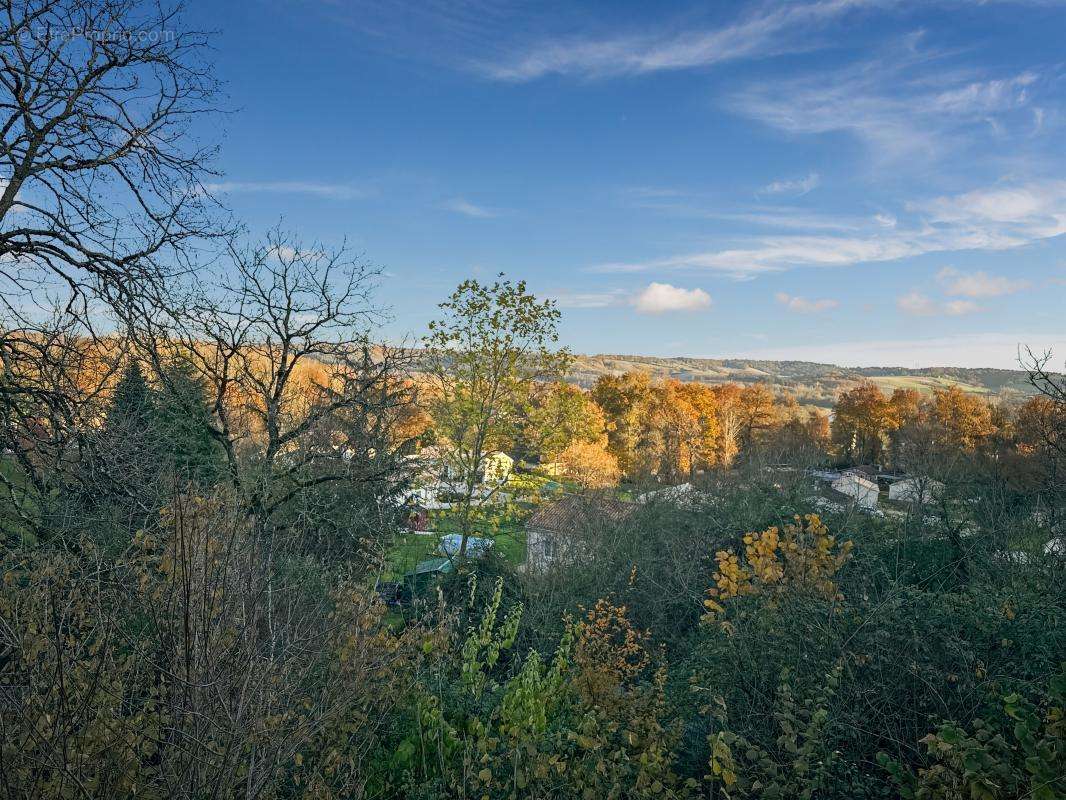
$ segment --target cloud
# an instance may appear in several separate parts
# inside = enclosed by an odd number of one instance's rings
[[[482,206],[477,205],[462,198],[452,198],[442,204],[442,208],[468,217],[482,219],[493,218],[499,216],[499,212],[497,210]]]
[[[946,267],[937,274],[937,278],[944,288],[945,294],[973,298],[984,298],[1001,296],[1011,294],[1029,287],[1031,282],[1024,280],[1014,280],[1001,276],[994,276],[982,271],[971,273],[961,272],[951,267]]]
[[[316,261],[327,258],[326,251],[311,249],[298,249],[288,245],[277,245],[269,249],[268,253],[279,261],[284,263]]]
[[[985,310],[972,300],[957,300],[944,303],[944,310],[946,314],[953,316],[959,316]]]
[[[679,254],[645,261],[629,262],[610,262],[590,267],[593,272],[630,272],[675,270],[715,272],[740,279],[802,267],[840,267],[869,262],[883,262],[941,252],[1010,250],[1066,233],[1066,181],[1047,181],[978,190],[961,195],[940,197],[906,205],[912,220],[890,228],[869,219],[865,228],[836,235],[772,235],[747,237],[737,246]],[[1003,198],[1008,207],[997,206],[997,198]],[[1013,198],[1013,206],[1006,199]]]
[[[805,314],[816,314],[839,307],[839,302],[834,299],[822,299],[812,300],[798,296],[792,296],[783,292],[778,292],[775,296],[776,300],[790,311]]]
[[[638,312],[648,314],[659,314],[674,311],[696,311],[710,307],[712,300],[708,293],[699,288],[691,289],[686,289],[663,283],[652,282],[632,299],[632,303]]]
[[[514,82],[530,81],[552,74],[585,78],[605,78],[704,67],[736,60],[762,57],[809,48],[809,42],[803,34],[834,20],[853,9],[883,4],[883,0],[821,0],[762,10],[730,24],[713,29],[618,36],[595,39],[585,38],[556,39],[543,42],[508,60],[475,64],[475,69],[490,79]]]
[[[605,292],[573,292],[565,291],[551,295],[550,299],[554,300],[559,307],[564,308],[582,309],[603,308],[618,304],[623,293],[617,291]]]
[[[971,300],[954,300],[941,304],[922,293],[914,291],[901,296],[897,300],[897,306],[903,313],[914,316],[933,316],[941,314],[951,316],[961,316],[985,310],[975,302]]]
[[[210,194],[257,193],[282,194],[300,194],[340,200],[358,199],[371,193],[365,189],[348,185],[297,181],[260,181],[242,182],[230,181],[204,184],[204,190]]]
[[[1025,184],[987,187],[954,196],[940,197],[924,203],[912,204],[914,208],[927,214],[933,222],[949,224],[994,224],[1006,226],[1034,226],[1041,224],[1051,231],[1062,232],[1066,224],[1066,180],[1033,181]]]
[[[798,196],[806,195],[820,184],[820,176],[815,172],[811,172],[807,176],[795,179],[774,181],[761,189],[759,193],[768,194],[790,194]]]
[[[905,313],[917,316],[930,316],[937,313],[937,305],[932,299],[925,295],[918,292],[911,292],[901,296],[897,299],[897,307]]]
[[[768,81],[743,86],[726,99],[726,106],[736,113],[791,135],[849,134],[864,143],[876,164],[926,161],[948,153],[957,153],[969,138],[1003,133],[1005,126],[1033,135],[1032,101],[1041,77],[1030,70],[1007,76],[986,76],[950,67],[942,54],[918,50],[918,37],[909,37],[891,50],[850,66],[789,79]]]

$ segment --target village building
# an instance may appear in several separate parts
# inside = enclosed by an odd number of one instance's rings
[[[912,503],[928,503],[940,496],[944,489],[944,484],[931,478],[907,477],[893,482],[889,485],[888,494],[889,500]]]
[[[580,555],[584,548],[583,542],[589,533],[606,525],[615,525],[625,521],[639,506],[612,498],[577,495],[567,495],[556,501],[544,504],[527,520],[527,569],[532,572],[541,571],[563,560]]]
[[[877,483],[870,479],[854,472],[850,472],[840,476],[830,484],[833,490],[850,498],[855,504],[864,509],[876,509],[878,504],[879,487]]]
[[[494,451],[485,455],[482,460],[482,481],[487,484],[499,484],[505,482],[512,472],[514,465],[514,458],[501,451]]]

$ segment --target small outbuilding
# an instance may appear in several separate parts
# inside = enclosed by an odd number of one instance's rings
[[[472,536],[467,537],[466,556],[473,558],[478,558],[490,550],[494,545],[494,541],[490,539]],[[450,557],[458,556],[462,543],[462,535],[458,533],[453,533],[442,536],[438,545],[438,551],[444,555]]]
[[[408,597],[416,598],[424,595],[429,587],[433,585],[439,579],[455,570],[455,565],[451,558],[435,558],[419,562],[413,570],[405,574],[403,582],[405,591]]]
[[[855,504],[864,509],[876,509],[878,504],[879,487],[877,483],[859,474],[853,473],[847,473],[838,478],[831,483],[831,489],[852,499]]]
[[[894,482],[889,485],[888,496],[889,500],[911,503],[929,503],[939,497],[944,488],[944,484],[931,478],[907,477]]]
[[[526,523],[527,537],[527,569],[533,572],[545,569],[560,561],[580,554],[584,548],[583,541],[589,532],[605,526],[616,525],[624,521],[637,510],[638,505],[607,497],[579,495],[567,495],[556,501],[542,504]]]

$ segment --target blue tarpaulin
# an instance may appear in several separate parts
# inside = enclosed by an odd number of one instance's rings
[[[491,539],[470,536],[467,541],[466,555],[470,557],[479,557],[493,547],[494,543]],[[438,547],[439,552],[448,556],[458,555],[462,541],[462,534],[447,534],[441,538]]]

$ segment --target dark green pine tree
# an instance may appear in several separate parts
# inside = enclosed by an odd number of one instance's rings
[[[152,427],[154,412],[152,394],[138,362],[132,360],[123,371],[114,393],[106,415],[104,427],[106,432],[113,434],[143,434]]]
[[[159,503],[161,461],[159,432],[154,397],[139,363],[131,360],[123,370],[116,386],[94,449],[93,468],[89,473],[87,501],[98,508],[109,508],[123,516],[142,514]]]
[[[157,396],[156,411],[163,461],[180,480],[189,481],[201,486],[208,486],[218,481],[224,470],[224,453],[221,446],[211,433],[211,411],[204,386],[196,377],[187,363],[176,361],[165,368],[166,372]]]

